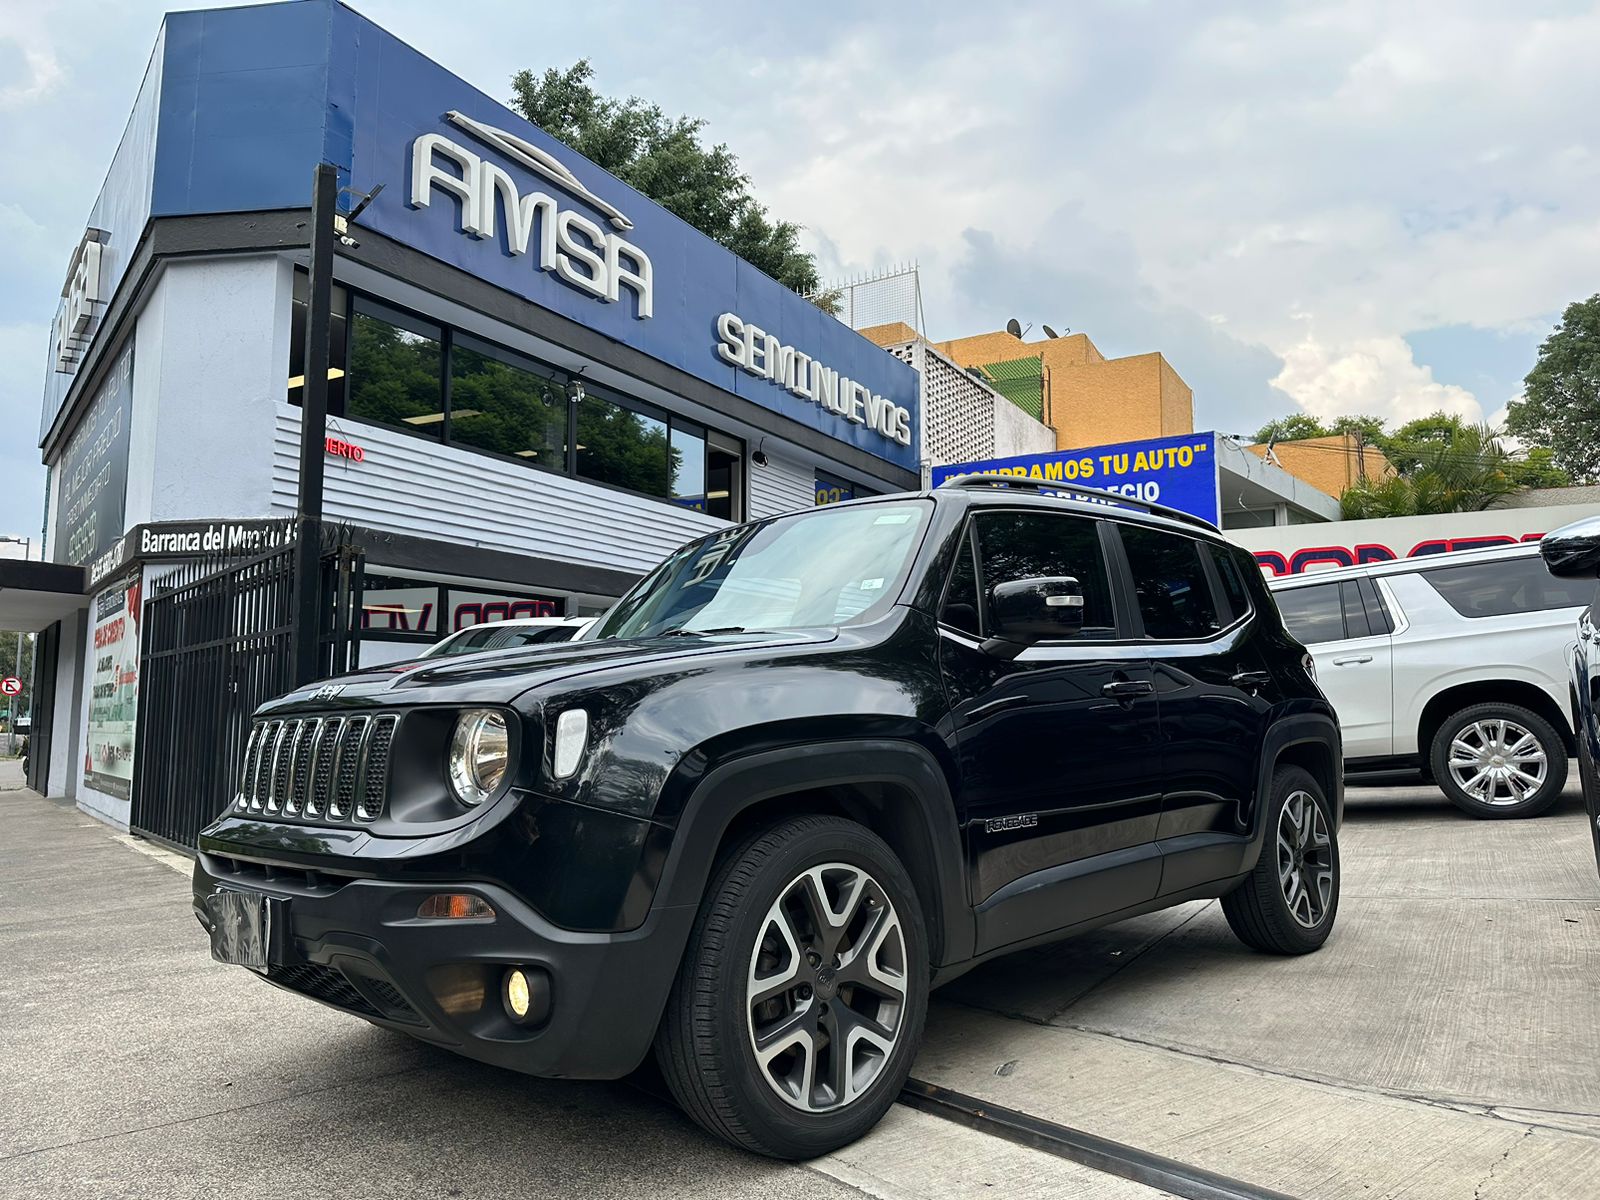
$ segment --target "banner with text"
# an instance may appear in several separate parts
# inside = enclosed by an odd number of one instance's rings
[[[88,718],[84,782],[102,792],[123,800],[131,798],[138,696],[140,599],[142,586],[137,574],[99,594],[94,600],[91,689]]]
[[[1216,524],[1221,514],[1215,433],[1207,432],[937,467],[931,472],[934,487],[952,477],[979,474],[1007,474],[1037,480],[1072,484],[1174,508]]]

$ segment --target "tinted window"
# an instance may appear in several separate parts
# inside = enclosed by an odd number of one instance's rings
[[[354,308],[350,374],[347,411],[352,417],[398,426],[436,438],[440,437],[443,420],[443,368],[442,329],[359,297]]]
[[[1581,608],[1590,601],[1593,585],[1592,581],[1556,577],[1549,574],[1538,555],[1476,562],[1424,571],[1423,576],[1461,616],[1475,618],[1568,608]]]
[[[1095,520],[1047,513],[982,513],[976,518],[983,585],[988,590],[1003,582],[1034,578],[1073,578],[1079,583],[1084,599],[1082,637],[1105,638],[1116,636],[1116,625],[1108,574]]]
[[[1374,633],[1387,635],[1394,631],[1395,625],[1381,594],[1371,579],[1364,578],[1359,581],[1360,593],[1364,603],[1370,627]]]
[[[331,290],[331,302],[327,409],[334,414],[344,411],[345,378],[347,373],[347,325],[348,297],[344,288],[334,285]],[[307,274],[297,269],[294,276],[291,316],[290,358],[287,397],[289,403],[297,406],[303,403],[304,356],[309,283]]]
[[[518,458],[555,470],[564,470],[566,461],[565,435],[568,403],[564,387],[558,380],[458,336],[451,352],[451,441]]]
[[[1289,632],[1304,645],[1341,640],[1345,637],[1343,614],[1338,586],[1335,582],[1276,591],[1274,596]]]
[[[1250,612],[1250,603],[1246,586],[1240,572],[1237,556],[1221,546],[1209,545],[1208,549],[1215,564],[1229,612],[1229,621],[1239,619]]]
[[[1347,637],[1354,638],[1369,636],[1372,632],[1356,581],[1343,581],[1340,586]]]
[[[969,539],[964,537],[950,576],[940,620],[945,624],[975,637],[980,636],[980,628],[976,573]]]
[[[1201,544],[1191,538],[1126,524],[1121,530],[1147,638],[1166,640],[1205,637],[1222,627],[1216,602],[1201,560]]]
[[[674,419],[671,426],[670,441],[671,475],[671,496],[679,505],[703,512],[707,511],[706,437],[703,429]]]

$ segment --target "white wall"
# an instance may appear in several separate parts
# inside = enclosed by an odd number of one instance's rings
[[[1226,537],[1253,552],[1280,554],[1290,571],[1329,569],[1343,564],[1343,559],[1360,560],[1360,547],[1381,547],[1388,555],[1368,550],[1378,559],[1410,557],[1427,543],[1480,538],[1500,538],[1515,542],[1542,535],[1577,520],[1600,513],[1600,504],[1579,504],[1540,508],[1504,509],[1437,516],[1408,517],[1227,530]],[[1295,553],[1305,552],[1297,563]]]
[[[815,504],[815,468],[768,452],[768,462],[765,467],[748,464],[749,480],[749,518],[760,519],[799,509],[812,508]]]
[[[997,394],[993,400],[994,457],[999,458],[1022,455],[1054,452],[1057,448],[1055,431],[1033,418],[1016,405]]]

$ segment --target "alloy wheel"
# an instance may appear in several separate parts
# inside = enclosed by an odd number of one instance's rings
[[[1500,807],[1523,804],[1544,785],[1549,770],[1549,762],[1545,751],[1534,734],[1514,721],[1494,718],[1474,722],[1457,732],[1450,745],[1448,765],[1454,781],[1468,797],[1485,804]]]
[[[1334,885],[1334,865],[1332,840],[1321,808],[1308,791],[1296,790],[1289,795],[1281,811],[1276,838],[1279,882],[1291,916],[1302,927],[1315,928],[1326,916]]]
[[[748,1034],[764,1081],[789,1106],[812,1113],[841,1109],[866,1092],[883,1072],[901,1036],[906,1004],[906,944],[899,917],[883,887],[861,867],[835,862],[806,869],[785,886],[762,922],[749,968],[746,1007]]]

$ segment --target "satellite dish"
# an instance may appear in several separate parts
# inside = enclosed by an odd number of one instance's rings
[[[1007,321],[1006,329],[1011,335],[1020,339],[1023,331],[1019,321],[1016,318],[1012,318]]]
[[[1060,336],[1052,327],[1047,324],[1043,324],[1041,327],[1049,339],[1055,339]]]

